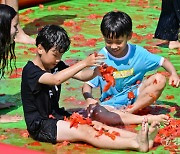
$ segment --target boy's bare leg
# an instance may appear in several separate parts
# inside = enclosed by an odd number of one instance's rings
[[[67,141],[74,142],[79,141],[83,141],[88,143],[96,147],[102,148],[115,149],[128,149],[140,151],[145,152],[149,151],[148,150],[149,145],[148,138],[148,124],[145,120],[142,125],[142,129],[138,135],[134,135],[133,137],[122,137],[123,135],[122,131],[119,138],[119,136],[117,136],[115,140],[113,140],[109,137],[105,135],[104,134],[98,137],[94,137],[97,135],[97,131],[95,131],[93,127],[86,125],[78,125],[78,128],[73,128],[75,127],[70,128],[70,123],[65,121],[61,121],[60,119],[57,124],[57,140],[58,142]],[[112,126],[110,130],[114,130]],[[116,132],[117,130],[117,128],[114,129]]]
[[[143,120],[145,116],[141,116],[137,115],[124,111],[117,110],[113,109],[115,110],[111,110],[111,112],[115,112],[116,113],[120,116],[122,121],[125,125],[132,124],[138,124],[142,123]],[[149,114],[150,115],[146,115],[147,119],[148,119],[148,123],[152,123],[154,121],[160,122],[161,123],[167,125],[169,124],[169,116],[168,116],[164,114],[157,115],[153,115]]]
[[[151,76],[143,82],[141,88],[140,86],[139,95],[135,103],[134,103],[132,108],[126,110],[127,112],[132,113],[136,113],[138,110],[150,105],[156,101],[158,99],[162,92],[164,88],[166,83],[166,79],[165,76],[164,76],[159,73],[156,74]]]
[[[180,48],[180,43],[177,39],[177,41],[170,41],[169,44],[169,49],[173,49]]]
[[[23,119],[23,117],[22,116],[14,115],[0,115],[0,123],[6,123],[13,122],[17,122]]]
[[[15,42],[27,44],[35,44],[35,39],[26,34],[25,33],[21,27],[19,23],[19,20],[18,22],[18,27],[17,25],[18,31],[18,33],[17,33],[15,38]],[[1,3],[4,4],[8,5],[14,8],[17,13],[18,11],[18,7],[19,9],[18,4],[18,0],[2,0]]]
[[[17,27],[18,29],[18,33],[17,33],[15,38],[15,42],[19,43],[28,44],[35,44],[35,39],[26,34],[21,27],[19,23]]]

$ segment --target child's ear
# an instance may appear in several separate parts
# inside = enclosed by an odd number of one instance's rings
[[[43,53],[44,49],[40,43],[37,48],[38,48],[38,53],[41,54]]]
[[[128,42],[132,37],[133,31],[132,30],[128,36]]]

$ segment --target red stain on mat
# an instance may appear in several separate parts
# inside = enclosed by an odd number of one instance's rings
[[[68,6],[62,5],[58,7],[58,9],[63,10],[69,10],[70,7]]]
[[[157,53],[161,53],[162,51],[156,47],[148,46],[144,46],[144,48],[148,50],[150,52],[156,54]]]
[[[15,69],[9,77],[10,78],[20,78],[22,75],[22,68],[18,68],[16,69]]]
[[[166,95],[166,99],[169,100],[170,100],[174,99],[174,95]]]
[[[102,16],[96,14],[92,14],[87,17],[89,19],[95,19],[102,18]]]
[[[34,142],[28,143],[28,145],[33,146],[42,146],[42,144],[40,142],[36,141]]]
[[[173,140],[178,137],[180,137],[180,120],[172,119],[171,117],[170,122],[171,123],[167,126],[159,130],[158,134],[155,139],[155,143],[156,147],[158,145],[163,145],[165,150],[169,150],[171,152],[178,152],[178,146],[179,148],[178,144],[179,144],[177,139],[177,141]]]
[[[145,25],[139,25],[137,26],[136,27],[136,28],[141,29],[146,29],[148,27]]]

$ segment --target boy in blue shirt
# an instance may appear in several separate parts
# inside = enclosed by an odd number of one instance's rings
[[[144,80],[143,79],[146,72],[154,70],[158,68],[158,67],[162,67],[170,73],[169,84],[174,86],[179,87],[180,80],[173,65],[168,60],[163,57],[151,53],[142,47],[135,45],[127,43],[132,37],[132,21],[129,15],[123,12],[118,11],[116,12],[112,11],[107,13],[103,18],[101,25],[101,31],[103,36],[105,40],[105,47],[101,49],[99,53],[105,55],[106,59],[104,62],[108,65],[113,67],[118,70],[114,72],[113,75],[115,79],[115,86],[111,87],[107,91],[103,92],[104,86],[108,83],[100,76],[98,76],[84,84],[83,89],[83,94],[85,98],[89,104],[98,102],[93,98],[92,94],[91,89],[96,87],[100,87],[101,91],[100,104],[104,106],[110,110],[119,109],[125,106],[132,105],[132,107],[125,109],[130,113],[136,113],[138,110],[150,105],[160,96],[165,86],[166,82],[166,78],[162,75],[157,73]],[[129,93],[134,96],[132,98],[128,98]]]

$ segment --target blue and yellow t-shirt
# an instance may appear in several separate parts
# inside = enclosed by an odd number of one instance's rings
[[[101,96],[100,101],[105,105],[111,105],[113,106],[124,105],[128,103],[127,92],[132,91],[133,91],[133,87],[137,87],[138,86],[134,86],[138,80],[142,81],[144,76],[146,72],[151,71],[158,68],[158,67],[162,65],[164,58],[158,55],[153,54],[149,52],[145,49],[144,48],[137,45],[128,44],[128,50],[127,54],[123,57],[121,58],[117,58],[113,56],[107,51],[105,47],[101,49],[99,53],[104,54],[106,58],[105,63],[110,66],[112,66],[117,69],[117,71],[113,73],[114,79],[115,77],[116,82],[115,86],[110,88],[108,91],[104,92],[102,90],[106,84],[106,81],[103,80],[102,77],[98,76],[91,80],[87,82],[90,86],[95,87],[100,87],[101,91]],[[110,100],[103,102],[108,96],[113,96]],[[135,93],[137,96],[137,91]]]

